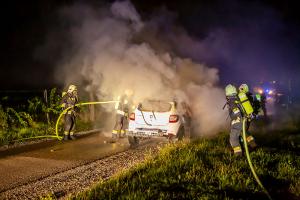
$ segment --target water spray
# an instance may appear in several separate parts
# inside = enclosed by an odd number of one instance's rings
[[[243,141],[247,159],[249,165],[252,173],[255,179],[258,184],[262,189],[266,195],[267,195],[270,200],[272,200],[271,196],[270,195],[261,182],[259,178],[256,173],[252,163],[248,148],[246,137],[246,126],[245,126],[247,118],[244,118],[243,121]]]

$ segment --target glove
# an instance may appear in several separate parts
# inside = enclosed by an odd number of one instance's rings
[[[66,104],[64,103],[61,104],[61,109],[64,110],[66,106]]]
[[[252,113],[247,117],[249,121],[251,121],[256,118],[256,115],[253,113]]]
[[[80,107],[76,106],[74,106],[74,111],[79,113],[80,111]]]

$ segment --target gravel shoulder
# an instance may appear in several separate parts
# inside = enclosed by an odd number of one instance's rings
[[[128,150],[97,160],[91,162],[44,178],[14,188],[1,193],[0,194],[0,199],[38,199],[52,193],[59,199],[65,199],[72,194],[82,191],[86,189],[101,180],[106,180],[122,170],[126,170],[139,163],[144,161],[145,157],[150,151],[153,156],[158,150],[158,145],[159,141],[155,140],[146,140],[137,148]]]

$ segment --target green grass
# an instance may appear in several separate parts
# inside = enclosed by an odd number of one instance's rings
[[[0,146],[10,144],[19,141],[19,142],[24,141],[29,139],[32,140],[37,140],[37,139],[33,137],[41,136],[52,135],[55,135],[55,128],[53,124],[49,125],[45,123],[39,122],[30,127],[14,127],[10,129],[4,130],[0,130]],[[76,132],[89,130],[93,129],[93,125],[94,126],[92,122],[84,122],[80,120],[77,120],[76,127]],[[63,126],[62,122],[60,128],[59,133],[62,134],[63,132]]]
[[[35,125],[31,127],[14,127],[10,129],[6,130],[0,130],[0,146],[3,145],[9,144],[13,142],[18,140],[21,141],[28,138],[38,136],[48,135],[52,134],[52,133],[54,129],[46,124],[42,123],[35,123]]]
[[[230,148],[228,144],[228,134],[223,134],[214,139],[201,139],[188,144],[184,143],[180,143],[163,147],[155,158],[149,158],[143,163],[128,171],[124,171],[107,181],[98,183],[97,185],[86,191],[78,194],[70,199],[268,199],[254,179],[249,168],[245,157],[237,158],[230,153]],[[300,156],[291,151],[286,151],[274,152],[263,148],[259,148],[250,154],[258,175],[266,188],[274,199],[300,199]]]

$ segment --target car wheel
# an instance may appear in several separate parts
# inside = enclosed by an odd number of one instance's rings
[[[139,142],[139,139],[135,136],[128,136],[128,141],[130,145],[130,147],[134,147],[138,146]]]

